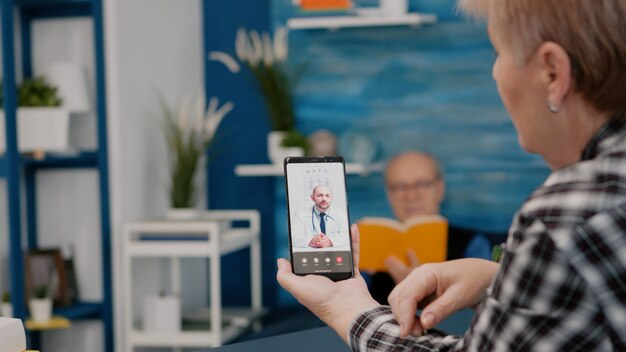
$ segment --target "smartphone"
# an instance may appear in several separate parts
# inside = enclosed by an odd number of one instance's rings
[[[354,276],[345,169],[344,159],[339,156],[328,156],[324,157],[289,157],[284,159],[284,169],[286,184],[290,256],[293,272],[298,275],[316,274],[325,276],[334,281],[347,279]]]

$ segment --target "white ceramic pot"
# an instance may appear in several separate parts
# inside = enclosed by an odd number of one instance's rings
[[[380,0],[380,10],[383,16],[390,17],[399,17],[405,15],[408,11],[408,0]]]
[[[286,132],[282,131],[271,131],[268,135],[267,141],[268,155],[270,161],[275,164],[282,164],[284,159],[288,157],[304,156],[304,152],[303,148],[297,147],[283,147],[281,146],[284,136]]]
[[[52,298],[47,298],[41,299],[31,298],[29,301],[29,307],[32,320],[39,323],[45,323],[50,321],[52,316]]]
[[[181,310],[181,302],[179,297],[175,295],[168,296],[147,296],[144,301],[143,310],[143,327],[145,332],[170,333],[180,332],[182,327]]]
[[[70,128],[70,114],[65,108],[52,107],[50,108],[19,108],[17,111],[17,124],[18,150],[21,152],[35,152],[40,151],[57,152],[61,152],[70,150],[69,128]],[[0,153],[3,153],[6,148],[5,133],[5,116],[4,111],[0,111]]]
[[[283,147],[281,145],[283,138],[284,140],[285,132],[283,131],[269,131],[267,138],[267,146],[268,156],[269,160],[273,163],[278,163],[282,162],[281,155],[282,157],[282,151]]]
[[[12,318],[13,316],[13,311],[12,304],[10,303],[6,303],[6,302],[0,304],[0,316]]]
[[[170,220],[192,220],[198,218],[200,214],[199,210],[195,208],[170,208],[166,214],[166,218]]]

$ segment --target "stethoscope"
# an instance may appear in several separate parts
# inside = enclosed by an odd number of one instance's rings
[[[314,235],[318,234],[318,232],[316,232],[316,227],[314,223],[315,215],[315,206],[313,206],[311,212],[312,212],[311,223]],[[329,218],[333,219],[327,214],[326,213],[326,218],[329,219]],[[327,226],[328,228],[328,223]],[[320,230],[321,232],[321,229]]]

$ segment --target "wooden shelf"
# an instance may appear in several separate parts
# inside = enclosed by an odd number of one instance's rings
[[[70,320],[63,317],[57,316],[52,316],[51,320],[44,323],[36,322],[31,319],[27,319],[25,323],[25,327],[29,330],[49,330],[66,329],[72,326]]]
[[[323,29],[336,30],[341,28],[360,27],[397,26],[405,25],[414,26],[419,26],[425,24],[433,24],[437,22],[437,16],[432,14],[413,13],[409,13],[405,15],[392,17],[374,16],[366,16],[352,15],[338,16],[316,17],[304,17],[292,18],[287,21],[287,28],[295,30],[316,29]]]
[[[237,176],[279,176],[284,176],[283,164],[242,164],[236,166],[234,171]],[[355,163],[346,163],[346,174],[353,174],[365,176],[371,173],[381,172],[385,166],[381,163],[365,164]]]

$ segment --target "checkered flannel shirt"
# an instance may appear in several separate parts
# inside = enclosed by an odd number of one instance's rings
[[[399,338],[399,328],[388,306],[377,307],[357,315],[349,330],[350,345],[356,351],[597,351],[626,351],[626,128],[624,123],[609,122],[596,133],[584,150],[580,162],[554,172],[528,199],[515,216],[502,257],[501,267],[464,336],[449,335],[436,331],[420,337]]]

